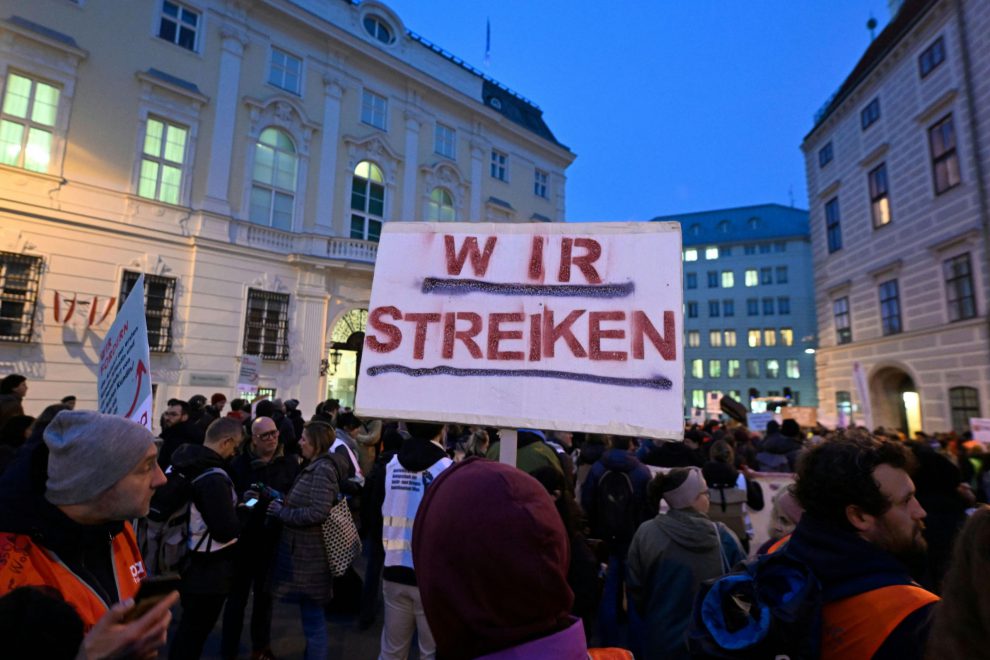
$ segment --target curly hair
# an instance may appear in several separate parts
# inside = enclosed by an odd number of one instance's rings
[[[848,530],[853,529],[846,516],[846,506],[855,505],[871,515],[880,516],[893,505],[881,491],[873,475],[875,469],[883,464],[912,473],[916,462],[910,451],[900,443],[847,435],[811,448],[799,460],[795,490],[795,494],[803,509],[813,517]]]

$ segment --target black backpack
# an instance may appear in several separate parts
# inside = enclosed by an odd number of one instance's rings
[[[634,488],[628,473],[615,470],[607,470],[598,481],[596,495],[595,534],[614,548],[627,544],[632,540],[638,524],[637,508],[634,499]]]

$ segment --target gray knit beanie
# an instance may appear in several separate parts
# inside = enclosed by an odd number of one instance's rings
[[[63,410],[56,415],[44,432],[44,440],[50,452],[48,461],[46,499],[54,505],[67,505],[87,502],[106,491],[133,470],[154,443],[154,435],[143,426],[123,417],[88,411]]]

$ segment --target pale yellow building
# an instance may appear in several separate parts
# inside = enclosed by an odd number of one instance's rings
[[[96,407],[97,352],[121,299],[144,272],[157,411],[168,398],[220,392],[236,397],[241,355],[262,355],[259,386],[300,401],[305,415],[329,393],[351,402],[356,361],[382,223],[417,220],[563,222],[566,169],[576,156],[550,132],[538,107],[413,32],[384,3],[319,0],[7,0],[0,27],[0,373],[19,372],[31,381],[25,408],[31,413],[74,393],[81,407]]]

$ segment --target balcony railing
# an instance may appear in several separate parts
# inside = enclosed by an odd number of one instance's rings
[[[330,237],[286,231],[239,221],[231,221],[230,226],[230,241],[235,244],[270,250],[287,255],[291,254],[366,264],[375,264],[378,246],[377,242],[341,237]]]

